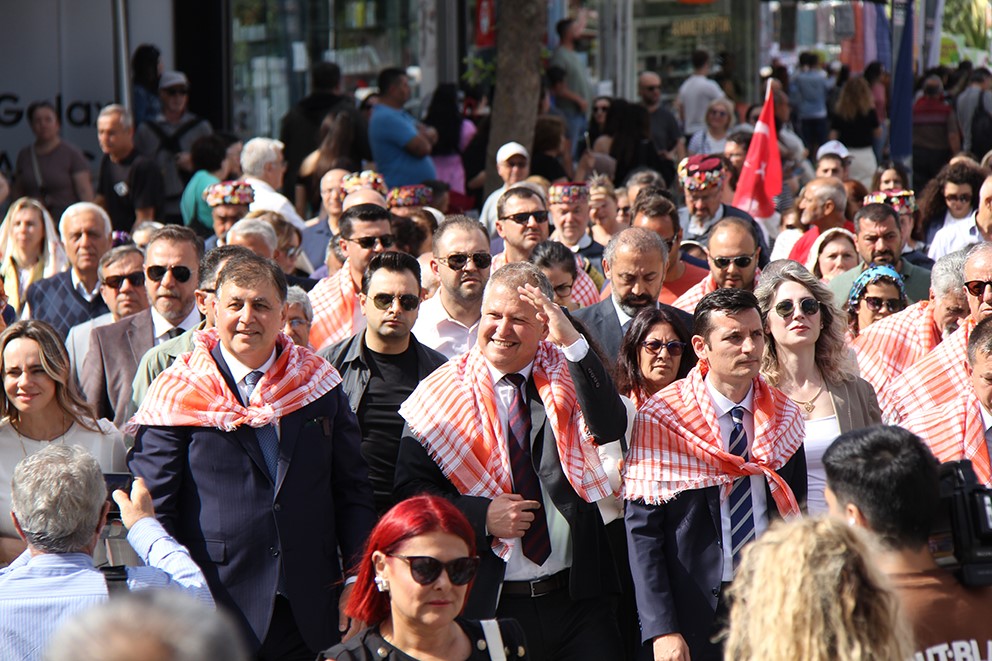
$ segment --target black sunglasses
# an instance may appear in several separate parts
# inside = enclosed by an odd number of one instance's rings
[[[554,292],[557,297],[564,298],[570,296],[573,288],[573,284],[562,284],[554,287]]]
[[[434,583],[439,577],[443,569],[447,572],[450,582],[454,585],[460,586],[469,583],[475,575],[480,561],[478,557],[464,557],[445,562],[429,556],[410,556],[389,554],[389,556],[403,560],[409,564],[412,577],[417,584],[425,586]]]
[[[491,267],[492,259],[491,254],[484,252],[477,252],[472,254],[460,253],[455,253],[443,258],[438,258],[438,261],[457,271],[464,269],[467,265],[470,258],[476,268],[480,270]]]
[[[820,302],[813,298],[802,298],[799,303],[799,307],[803,315],[809,317],[818,313],[820,309]],[[794,301],[790,300],[783,300],[775,305],[774,309],[777,314],[784,319],[788,317],[794,313],[796,307]]]
[[[538,224],[542,224],[548,221],[549,217],[549,211],[539,210],[538,211],[526,212],[521,212],[505,216],[499,219],[502,220],[509,220],[522,225],[527,225],[532,217]]]
[[[654,339],[642,342],[641,345],[646,351],[652,355],[658,355],[663,348],[666,349],[671,356],[676,357],[682,355],[687,345],[683,342],[679,341],[672,341],[666,342]]]
[[[118,290],[122,287],[125,280],[130,283],[133,287],[140,287],[144,285],[145,281],[145,274],[141,271],[134,272],[121,275],[109,276],[105,277],[103,281],[104,285],[111,289]]]
[[[392,305],[394,299],[398,299],[402,309],[406,311],[411,311],[418,308],[420,301],[419,295],[411,294],[395,295],[384,293],[379,293],[371,297],[376,308],[383,311],[389,309]]]
[[[747,255],[740,255],[742,256],[730,257],[711,257],[712,260],[717,267],[721,269],[726,269],[732,263],[739,268],[747,268],[753,262],[753,256]]]
[[[979,297],[983,296],[987,286],[992,286],[992,281],[973,280],[965,283],[964,285],[968,292],[973,296]]]
[[[392,247],[395,241],[395,237],[390,234],[386,234],[387,235],[361,237],[356,239],[347,238],[347,241],[358,244],[362,249],[369,250],[374,248],[378,241],[384,249]]]
[[[888,312],[892,313],[897,312],[902,310],[904,306],[902,300],[897,298],[886,298],[871,296],[867,296],[862,299],[870,311],[877,312],[884,306]]]
[[[155,265],[146,267],[146,273],[148,278],[155,282],[160,282],[165,276],[167,272],[171,272],[173,276],[178,282],[183,283],[188,282],[192,275],[191,269],[185,266],[166,266]]]
[[[173,87],[169,88],[166,88],[161,91],[170,96],[184,95],[188,95],[188,88],[184,87]]]
[[[618,206],[618,213],[625,215],[629,215],[631,212],[631,206]]]

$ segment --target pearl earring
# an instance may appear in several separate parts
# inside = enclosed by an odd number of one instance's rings
[[[388,580],[381,576],[375,575],[374,582],[379,592],[389,592],[389,585]]]

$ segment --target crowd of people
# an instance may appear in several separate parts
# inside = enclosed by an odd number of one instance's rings
[[[97,121],[102,158],[93,180],[78,150],[60,139],[56,109],[42,100],[28,110],[36,140],[18,156],[13,198],[0,229],[3,327],[0,337],[0,502],[12,513],[0,536],[0,655],[5,659],[513,659],[834,659],[983,658],[992,653],[992,589],[967,585],[933,558],[927,541],[942,511],[938,462],[970,461],[978,483],[992,489],[992,155],[967,152],[986,141],[971,117],[992,108],[989,72],[930,72],[920,80],[913,176],[878,150],[886,125],[886,73],[873,64],[859,75],[804,53],[791,77],[778,67],[771,88],[784,177],[774,216],[758,219],[732,204],[758,117],[712,76],[710,54],[699,51],[672,107],[663,103],[661,74],[641,72],[638,101],[595,96],[573,50],[581,20],[565,19],[548,68],[533,145],[508,142],[495,151],[501,188],[478,196],[486,167],[472,158],[489,127],[462,112],[457,87],[442,84],[419,114],[410,112],[411,84],[403,69],[383,69],[376,94],[357,106],[332,62],[313,66],[312,91],[283,118],[280,138],[226,136],[187,109],[190,84],[183,72],[159,71],[157,48],[142,45],[135,54],[135,108],[107,105]]]

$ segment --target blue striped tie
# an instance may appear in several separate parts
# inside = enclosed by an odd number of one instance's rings
[[[279,441],[273,424],[255,429],[255,434],[269,474],[274,483],[276,479],[278,467]],[[263,372],[255,370],[245,376],[244,381],[247,387],[247,397],[250,397],[254,389],[262,377]]]
[[[539,478],[534,468],[530,447],[530,430],[531,426],[529,406],[522,395],[521,388],[526,378],[516,373],[505,375],[501,381],[513,387],[514,398],[508,408],[507,443],[515,492],[526,499],[541,502],[541,508],[532,512],[536,517],[524,535],[522,541],[524,555],[537,565],[542,565],[551,554],[551,542]]]
[[[744,476],[735,480],[729,498],[729,503],[731,522],[731,548],[733,565],[736,569],[739,563],[741,551],[746,544],[755,538],[755,527],[750,476]],[[734,424],[730,436],[729,452],[748,461],[749,457],[747,436],[743,424],[744,408],[738,406],[730,410]]]

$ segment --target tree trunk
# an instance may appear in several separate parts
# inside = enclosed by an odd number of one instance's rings
[[[491,120],[491,129],[487,151],[487,162],[485,188],[487,195],[503,184],[495,168],[495,156],[500,146],[511,141],[517,141],[531,151],[539,101],[541,75],[541,55],[545,31],[547,2],[535,0],[500,0],[497,21],[497,51],[496,80]]]

